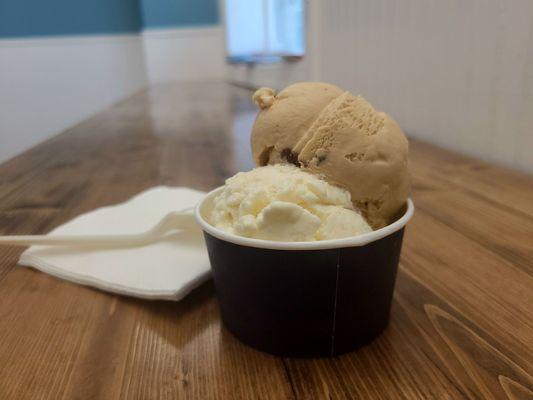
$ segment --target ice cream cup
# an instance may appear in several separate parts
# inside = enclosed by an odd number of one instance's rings
[[[209,193],[197,207],[195,213],[198,222],[203,230],[211,264],[223,325],[243,342],[257,349],[277,355],[296,357],[329,357],[355,350],[376,338],[387,327],[405,225],[413,215],[414,209],[412,201],[408,200],[403,215],[393,223],[379,230],[353,237],[312,242],[279,242],[240,237],[216,228],[209,223],[207,217],[213,205],[213,199],[224,188],[220,187]]]

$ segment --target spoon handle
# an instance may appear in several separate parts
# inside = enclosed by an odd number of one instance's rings
[[[20,246],[43,245],[84,246],[134,246],[146,244],[154,241],[171,231],[178,230],[186,230],[190,231],[198,228],[191,213],[183,212],[173,212],[168,214],[150,229],[144,232],[132,234],[106,234],[102,235],[98,234],[88,235],[28,235],[0,236],[0,245],[16,245]]]
[[[132,245],[150,241],[150,237],[146,238],[144,234],[126,234],[124,235],[55,235],[51,236],[43,235],[32,235],[8,236],[0,237],[0,245],[16,245],[20,246],[43,245],[67,245],[71,246],[82,245],[86,246],[103,245]]]

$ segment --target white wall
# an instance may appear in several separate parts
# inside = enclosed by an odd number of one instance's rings
[[[5,160],[99,111],[146,86],[146,76],[142,51],[142,43],[139,35],[115,35],[105,36],[0,40],[0,162]]]
[[[411,0],[396,1],[386,0],[319,0],[310,3],[313,8],[311,13],[313,46],[314,78],[333,82],[368,98],[375,106],[392,114],[408,134],[460,151],[527,171],[533,172],[533,0],[445,0],[441,1]]]
[[[226,73],[224,35],[221,27],[200,27],[173,29],[148,29],[141,34],[0,40],[0,163],[9,158],[60,132],[150,84],[177,81],[215,80],[224,78]]]
[[[307,56],[303,61],[283,64],[255,65],[251,67],[243,64],[226,65],[226,53],[224,27],[196,27],[194,28],[183,28],[145,29],[142,33],[144,52],[148,80],[150,84],[157,83],[184,81],[221,80],[226,79],[230,81],[251,86],[269,86],[281,89],[292,82],[309,79]]]
[[[145,29],[142,34],[148,79],[150,83],[157,83],[173,81],[190,81],[222,79],[225,75],[225,48],[223,30],[218,27],[200,27],[196,28],[162,29]]]

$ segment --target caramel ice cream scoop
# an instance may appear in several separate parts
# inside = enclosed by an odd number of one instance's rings
[[[334,99],[343,93],[341,89],[331,84],[315,82],[307,82],[293,84],[277,94],[272,89],[264,88],[257,90],[253,96],[253,100],[261,110],[253,126],[251,143],[254,160],[258,166],[280,163],[286,161],[294,164],[298,161],[291,155],[291,151],[301,137],[305,134],[321,111]]]
[[[405,204],[409,189],[409,179],[407,166],[408,144],[406,137],[395,121],[385,113],[376,111],[365,99],[325,83],[298,83],[288,87],[276,95],[272,89],[260,89],[254,95],[254,101],[262,108],[252,130],[252,152],[257,165],[292,163],[323,178],[329,183],[345,188],[350,192],[353,204],[359,209],[373,228],[380,228],[392,222]]]

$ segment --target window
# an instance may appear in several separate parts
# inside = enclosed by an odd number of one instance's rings
[[[275,62],[285,58],[303,57],[305,50],[304,0],[225,0],[226,20],[226,45],[228,60],[233,63],[246,62]]]

